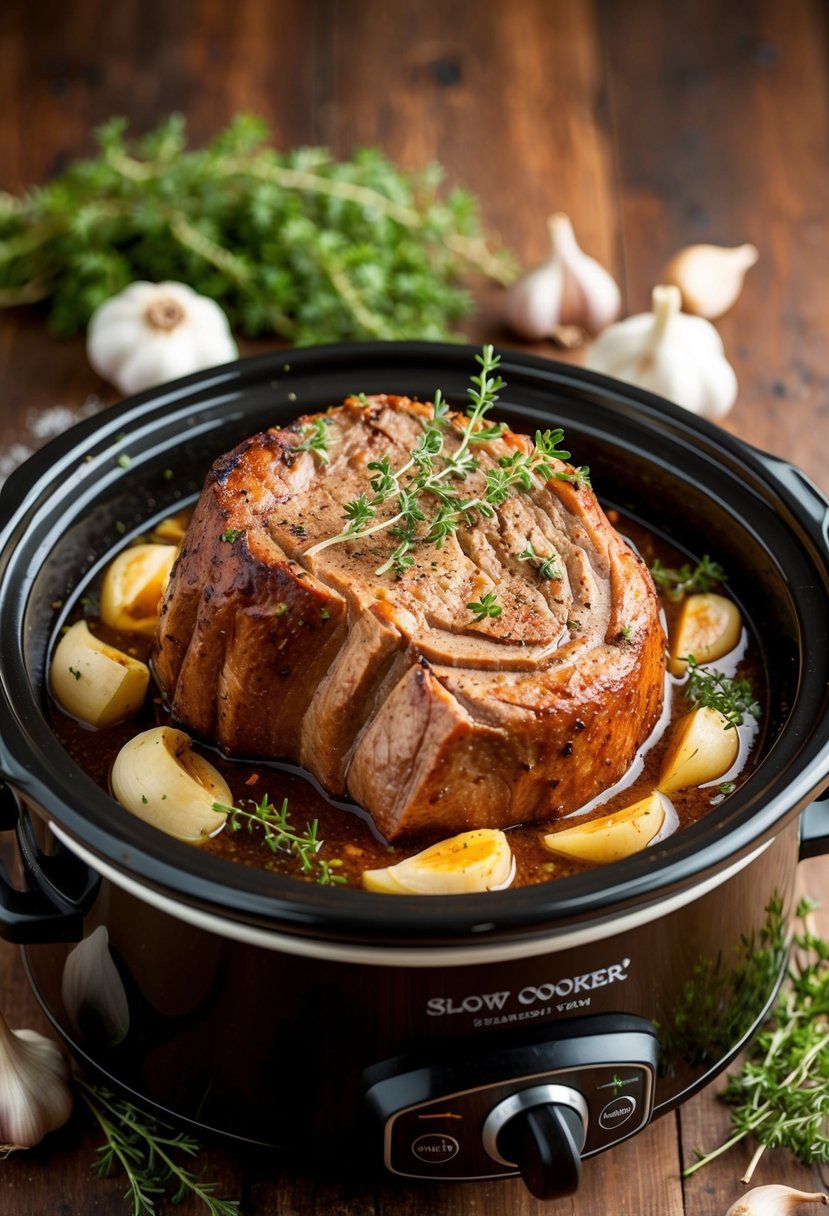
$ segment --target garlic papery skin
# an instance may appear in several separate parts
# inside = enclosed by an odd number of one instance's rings
[[[73,1106],[72,1094],[68,1084],[69,1067],[66,1059],[56,1043],[35,1031],[26,1029],[12,1031],[0,1013],[0,1157],[12,1151],[33,1147],[48,1133],[62,1126],[69,1118]]]
[[[759,252],[753,244],[729,247],[706,244],[696,244],[681,249],[669,262],[663,274],[663,282],[677,286],[681,292],[684,311],[709,319],[715,319],[726,313],[735,303],[742,291],[745,274],[758,260]]]
[[[237,359],[238,351],[225,314],[215,301],[197,293],[185,284],[171,281],[159,283],[137,281],[97,308],[90,321],[87,336],[87,354],[93,369],[125,395],[139,392],[176,378]]]
[[[737,395],[736,373],[726,358],[720,337],[713,325],[704,318],[682,314],[680,290],[671,284],[653,288],[652,312],[629,317],[608,327],[589,348],[584,363],[588,369],[609,375],[660,395],[699,415],[715,421],[725,416],[733,406]]]
[[[829,1197],[823,1193],[807,1193],[779,1184],[771,1184],[754,1188],[748,1191],[729,1208],[725,1216],[786,1216],[805,1203],[819,1203],[826,1205],[829,1201]]]
[[[107,928],[100,924],[93,932],[70,951],[64,964],[61,987],[62,1002],[73,1028],[87,1041],[102,1043],[107,1046],[115,1046],[126,1038],[131,1023],[127,996],[123,983],[110,953]]]
[[[562,326],[579,326],[591,333],[597,333],[617,318],[621,310],[621,294],[615,280],[596,260],[583,252],[577,243],[570,219],[564,213],[555,213],[548,218],[551,249],[548,259],[517,281],[508,291],[505,306],[505,319],[510,328],[521,337],[535,341],[551,337]]]

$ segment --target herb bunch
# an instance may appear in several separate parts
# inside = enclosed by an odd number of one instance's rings
[[[67,335],[85,327],[94,308],[136,279],[179,280],[221,303],[232,324],[251,336],[273,332],[298,344],[371,337],[445,340],[458,320],[471,313],[472,300],[461,279],[470,270],[507,283],[515,273],[509,256],[492,253],[481,233],[475,200],[464,191],[439,192],[442,171],[436,165],[418,174],[404,173],[374,149],[358,150],[350,160],[338,162],[322,147],[280,152],[266,145],[270,132],[260,119],[243,114],[203,149],[188,149],[182,116],[174,114],[143,139],[127,142],[125,119],[115,117],[95,133],[100,152],[95,159],[74,162],[63,175],[19,198],[0,191],[0,308],[49,300],[52,326]]]
[[[485,472],[482,492],[465,497],[457,485],[480,467],[474,453],[475,446],[499,438],[503,429],[500,424],[486,424],[486,414],[495,405],[504,382],[498,372],[500,358],[488,344],[476,358],[481,370],[471,377],[465,423],[452,416],[440,390],[435,393],[433,411],[406,462],[395,471],[386,455],[366,466],[373,474],[367,491],[343,506],[344,529],[311,547],[305,555],[310,557],[334,544],[366,538],[387,529],[398,542],[386,561],[375,572],[379,576],[393,569],[400,575],[414,563],[412,552],[420,542],[441,549],[450,534],[473,523],[477,514],[490,518],[516,489],[529,491],[553,477],[589,487],[589,471],[585,466],[574,470],[555,470],[552,461],[569,459],[570,453],[559,448],[564,432],[559,428],[536,433],[534,446],[529,454],[521,450],[500,457],[498,464]],[[446,444],[448,428],[461,437],[454,450]],[[392,512],[378,517],[378,510],[392,503]],[[549,566],[543,577],[552,577],[553,566]]]
[[[240,1203],[215,1197],[215,1184],[205,1182],[179,1159],[194,1159],[202,1149],[196,1140],[146,1115],[130,1102],[80,1075],[75,1075],[75,1083],[84,1102],[103,1132],[106,1142],[99,1148],[94,1170],[101,1177],[108,1177],[119,1165],[126,1175],[128,1187],[124,1197],[131,1201],[133,1216],[156,1216],[156,1199],[167,1198],[175,1205],[190,1197],[197,1198],[204,1204],[210,1216],[238,1216]]]
[[[722,1097],[732,1106],[733,1135],[717,1149],[702,1155],[684,1171],[686,1177],[752,1134],[758,1145],[742,1181],[748,1183],[765,1148],[786,1147],[804,1164],[829,1163],[829,1135],[826,1128],[829,1111],[829,943],[810,932],[807,921],[805,931],[794,939],[795,953],[788,984],[779,995],[766,1028],[760,1034],[741,1071],[730,1079]],[[803,920],[816,905],[811,901],[803,900],[796,913]]]
[[[688,562],[677,568],[664,567],[657,557],[650,569],[654,581],[667,598],[674,602],[680,601],[686,594],[710,591],[713,585],[727,581],[727,575],[722,566],[705,554],[692,570]]]
[[[323,842],[319,839],[317,818],[307,823],[304,833],[297,832],[291,824],[288,813],[288,798],[284,799],[278,810],[266,793],[258,803],[251,800],[251,809],[236,806],[230,807],[214,801],[213,810],[228,813],[228,825],[233,832],[246,828],[248,832],[262,831],[264,842],[272,853],[285,853],[293,855],[299,863],[302,874],[312,878],[320,885],[341,885],[346,883],[346,877],[335,873],[342,863],[337,859],[327,860],[318,855]]]
[[[750,682],[746,679],[731,678],[714,668],[709,668],[699,665],[692,654],[686,657],[688,679],[683,688],[684,694],[695,706],[712,708],[720,712],[727,720],[727,730],[743,724],[746,714],[758,721],[761,715],[761,709],[753,694]]]

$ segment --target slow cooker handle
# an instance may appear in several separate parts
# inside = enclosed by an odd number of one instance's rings
[[[800,854],[800,860],[829,854],[829,788],[822,796],[814,801],[803,813],[801,819]]]
[[[0,784],[0,831],[16,833],[18,850],[27,885],[25,890],[18,889],[12,882],[5,864],[0,857],[0,937],[9,942],[21,944],[39,944],[82,940],[84,914],[94,901],[101,878],[63,846],[56,843],[55,851],[48,856],[40,850],[31,817],[21,805],[13,788],[7,784]]]

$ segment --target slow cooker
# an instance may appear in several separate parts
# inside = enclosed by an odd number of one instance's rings
[[[499,415],[519,431],[560,425],[606,507],[640,518],[689,553],[709,552],[727,568],[732,593],[761,641],[768,693],[760,763],[739,789],[698,823],[634,857],[585,874],[515,890],[449,897],[382,896],[354,889],[320,887],[222,860],[162,835],[121,810],[67,755],[49,726],[44,679],[51,648],[81,584],[121,545],[196,496],[212,460],[254,431],[339,402],[348,392],[393,392],[430,399],[438,386],[452,403],[464,404],[475,351],[461,345],[369,343],[282,351],[208,371],[139,396],[73,427],[14,473],[0,497],[0,764],[3,828],[15,831],[24,883],[1,882],[0,932],[22,945],[29,979],[49,1018],[81,1064],[160,1117],[232,1140],[335,1160],[345,1156],[415,1179],[490,1179],[522,1174],[533,1193],[546,1198],[574,1191],[582,1160],[613,1146],[687,1098],[727,1065],[761,1023],[785,971],[797,860],[827,849],[827,808],[815,801],[829,780],[829,502],[796,468],[649,394],[579,369],[504,350]]]

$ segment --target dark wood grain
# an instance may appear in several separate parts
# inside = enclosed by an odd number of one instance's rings
[[[146,130],[175,108],[185,113],[194,141],[206,140],[236,112],[248,108],[266,117],[280,146],[323,142],[340,155],[373,143],[407,168],[442,162],[450,185],[463,185],[479,196],[485,225],[528,265],[545,254],[547,213],[560,209],[572,215],[581,244],[620,277],[629,311],[642,310],[669,254],[690,241],[755,242],[762,255],[736,308],[718,324],[742,388],[727,429],[798,464],[829,488],[829,78],[826,5],[819,0],[739,0],[680,5],[664,0],[511,0],[421,0],[417,4],[376,0],[144,0],[143,4],[97,0],[7,2],[0,9],[0,187],[15,191],[48,178],[74,157],[92,153],[91,129],[114,113],[126,113],[136,131]],[[682,1183],[679,1172],[697,1147],[717,1144],[729,1123],[711,1088],[618,1149],[587,1163],[581,1193],[553,1208],[577,1216],[717,1216],[736,1198],[746,1157],[738,1151]],[[517,1184],[417,1187],[389,1180],[348,1182],[207,1146],[204,1166],[222,1194],[241,1197],[248,1216],[377,1216],[535,1215],[544,1209]],[[44,425],[114,400],[114,393],[89,370],[82,341],[51,338],[38,314],[0,315],[0,473],[43,441]],[[99,1139],[81,1114],[37,1149],[0,1163],[0,1212],[5,1215],[111,1216],[126,1212],[121,1178],[93,1181],[90,1166]],[[26,985],[17,951],[0,942],[0,1003],[12,1024],[48,1028]],[[471,339],[513,342],[500,323],[500,292],[474,284],[480,309],[466,329]],[[820,1187],[820,1177],[779,1153],[765,1155],[756,1179]],[[801,878],[811,893],[829,895],[826,864],[817,862]],[[189,1201],[175,1210],[189,1216],[204,1209]],[[526,348],[554,356],[551,345]]]

